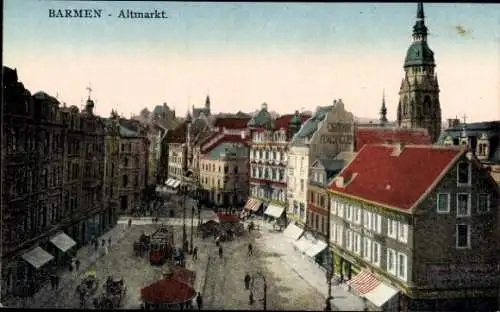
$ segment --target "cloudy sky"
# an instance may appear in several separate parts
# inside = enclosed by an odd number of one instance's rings
[[[378,118],[383,88],[386,94],[390,120],[395,118],[399,87],[403,76],[403,60],[411,38],[411,29],[415,21],[416,4],[406,3],[365,4],[361,3],[276,3],[112,2],[4,0],[4,64],[18,69],[20,79],[32,93],[42,90],[71,105],[80,105],[87,96],[86,88],[91,82],[97,113],[107,116],[113,107],[126,115],[166,102],[183,116],[190,105],[202,106],[206,95],[210,94],[214,111],[252,111],[258,109],[262,102],[267,102],[270,109],[282,113],[290,113],[297,109],[314,110],[317,105],[329,105],[333,99],[342,98],[348,109],[358,116]],[[443,4],[425,4],[426,23],[430,30],[429,43],[435,53],[443,118],[467,115],[467,121],[500,119],[500,4]],[[49,19],[49,9],[69,9],[103,9],[103,17],[95,19]],[[165,10],[169,19],[142,20],[117,19],[120,9],[138,11]]]

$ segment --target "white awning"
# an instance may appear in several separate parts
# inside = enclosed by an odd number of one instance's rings
[[[170,180],[167,185],[167,186],[172,187],[176,181],[175,179],[170,179]]]
[[[302,235],[303,231],[303,229],[297,226],[293,223],[290,223],[284,231],[283,234],[285,236],[293,239],[296,240]]]
[[[398,293],[398,290],[397,290],[390,286],[382,282],[376,287],[376,288],[369,292],[363,296],[378,307],[381,307]]]
[[[181,181],[175,180],[175,181],[172,185],[173,189],[174,188],[180,187],[179,186],[181,183]]]
[[[308,249],[307,249],[305,253],[309,256],[313,258],[324,250],[326,249],[327,245],[326,243],[320,240],[314,240],[316,241],[311,241],[311,247]]]
[[[40,247],[37,247],[25,253],[21,256],[21,258],[31,264],[34,268],[38,269],[53,259],[55,258],[49,253]]]
[[[76,242],[70,237],[63,232],[58,234],[54,237],[50,239],[50,242],[63,252],[65,252],[76,245]]]
[[[265,211],[264,214],[277,218],[279,218],[282,214],[284,210],[284,207],[279,206],[271,204],[270,204]]]
[[[165,183],[165,185],[170,185],[172,181],[171,177],[170,179],[169,177]]]
[[[305,253],[311,246],[311,242],[305,238],[303,237],[298,240],[294,241],[294,244],[297,249],[303,253]]]

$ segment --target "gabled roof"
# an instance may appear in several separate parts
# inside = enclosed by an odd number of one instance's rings
[[[242,118],[236,117],[217,117],[214,123],[214,127],[220,127],[228,129],[243,129],[247,128],[247,125],[248,121],[252,118],[248,117],[244,117]]]
[[[233,142],[221,141],[214,145],[214,146],[210,151],[205,153],[209,158],[215,160],[220,159],[224,155],[228,155],[229,153],[232,157],[241,158],[248,157],[249,151],[249,147],[245,143],[237,142]],[[240,144],[245,144],[242,146],[237,146]]]
[[[357,127],[355,135],[355,145],[354,150],[358,151],[366,144],[389,144],[398,143],[422,145],[432,144],[431,139],[428,133],[427,129],[420,128],[416,129],[402,128],[369,127],[368,127]]]
[[[339,174],[336,178],[342,177],[344,181],[343,187],[337,186],[335,181],[329,185],[330,190],[343,194],[382,205],[406,211],[410,209],[427,193],[444,174],[467,149],[463,147],[451,147],[427,145],[413,145],[405,146],[399,155],[393,156],[393,152],[397,149],[397,145],[370,145],[364,145],[353,160]]]
[[[167,143],[186,143],[187,125],[186,123],[182,123],[174,129],[172,131],[168,131],[166,137]]]
[[[240,137],[242,136],[236,135],[230,135],[226,134],[213,144],[211,144],[208,148],[204,149],[203,150],[204,146],[202,146],[201,154],[207,154],[211,152],[214,149],[219,146],[223,143],[228,142],[232,144],[235,143],[242,143],[247,147],[251,146],[250,145],[248,138],[244,139]]]

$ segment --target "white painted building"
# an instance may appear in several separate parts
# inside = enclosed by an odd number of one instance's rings
[[[292,140],[289,147],[288,157],[289,161],[287,167],[287,196],[288,202],[287,217],[291,220],[295,220],[302,224],[306,224],[307,212],[307,193],[309,173],[309,169],[316,159],[320,157],[333,158],[337,157],[341,152],[352,152],[354,149],[354,118],[353,114],[345,110],[342,100],[334,100],[333,105],[319,108],[311,118],[304,123]]]

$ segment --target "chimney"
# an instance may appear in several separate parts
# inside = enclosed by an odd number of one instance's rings
[[[345,187],[344,186],[344,177],[342,176],[338,176],[335,181],[335,183],[336,187],[341,188]]]
[[[261,109],[263,110],[267,110],[268,109],[267,102],[266,104],[265,102],[261,104]]]
[[[399,142],[395,144],[394,145],[394,149],[391,155],[396,157],[400,155],[403,151],[405,147],[405,144],[403,142]]]

